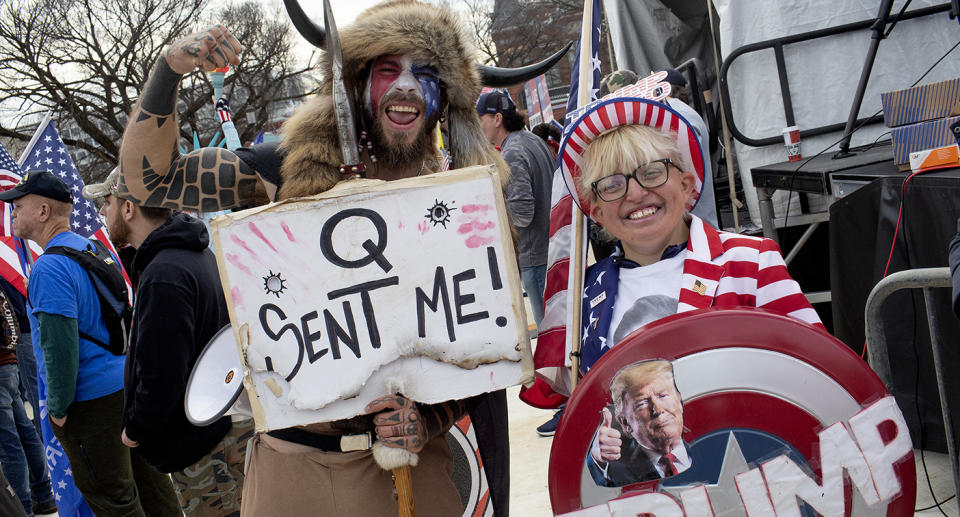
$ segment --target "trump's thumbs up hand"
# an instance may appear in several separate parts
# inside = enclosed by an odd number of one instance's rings
[[[620,459],[622,442],[620,432],[612,427],[613,416],[610,410],[605,407],[602,411],[603,420],[595,437],[590,452],[591,456],[597,463],[604,464],[610,461],[614,461]]]

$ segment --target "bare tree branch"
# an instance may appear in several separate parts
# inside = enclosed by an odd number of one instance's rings
[[[227,26],[246,48],[242,64],[228,74],[224,91],[230,97],[235,121],[242,142],[252,140],[277,103],[291,102],[311,93],[315,83],[309,72],[315,64],[315,58],[299,68],[293,57],[290,28],[284,12],[266,12],[259,2],[249,0],[214,11],[206,11],[207,0],[22,0],[0,3],[0,106],[5,114],[0,121],[0,137],[20,141],[30,140],[36,120],[50,110],[67,146],[89,152],[93,157],[83,169],[84,180],[98,179],[116,164],[120,141],[127,116],[150,70],[167,44],[186,33],[217,23]],[[206,143],[220,128],[211,103],[212,87],[206,74],[192,74],[182,80],[180,95],[181,135],[190,141],[194,129]],[[255,124],[247,124],[246,113],[254,113]]]

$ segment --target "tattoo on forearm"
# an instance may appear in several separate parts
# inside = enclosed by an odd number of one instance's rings
[[[448,401],[446,402],[429,405],[422,405],[418,404],[418,409],[423,420],[423,424],[427,432],[428,439],[431,439],[444,433],[458,420],[466,413],[465,405],[460,401]]]
[[[153,70],[150,74],[141,94],[140,111],[136,116],[138,122],[152,115],[158,118],[158,127],[162,126],[166,119],[174,114],[176,106],[176,96],[179,84],[182,76],[174,72],[167,63],[166,59],[160,58],[157,62]]]
[[[161,206],[175,208],[194,208],[204,212],[215,212],[250,202],[254,197],[257,179],[256,173],[234,154],[228,150],[217,148],[203,148],[181,157],[170,165],[170,169],[162,177],[154,171],[145,157],[143,179],[145,187],[151,192],[149,196],[143,203],[147,206]]]

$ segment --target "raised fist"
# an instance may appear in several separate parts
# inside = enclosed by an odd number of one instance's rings
[[[591,457],[599,464],[605,464],[610,461],[614,461],[620,459],[622,442],[620,432],[612,427],[612,421],[613,417],[611,412],[608,408],[604,407],[602,411],[603,420],[591,446],[590,453]]]
[[[219,25],[204,31],[198,32],[185,36],[169,45],[164,52],[164,57],[172,70],[176,73],[184,75],[196,69],[208,72],[231,65],[239,64],[239,56],[244,49],[223,25]]]

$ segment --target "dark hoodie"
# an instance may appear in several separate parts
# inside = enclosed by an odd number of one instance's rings
[[[205,427],[194,426],[187,420],[184,410],[184,394],[191,371],[208,340],[229,321],[226,305],[214,256],[208,248],[209,235],[201,221],[181,213],[176,213],[150,234],[138,249],[133,261],[133,269],[139,277],[135,303],[135,317],[125,369],[124,427],[129,438],[140,443],[136,451],[162,472],[179,471],[197,462],[219,443],[231,427],[230,417],[224,417]]]

